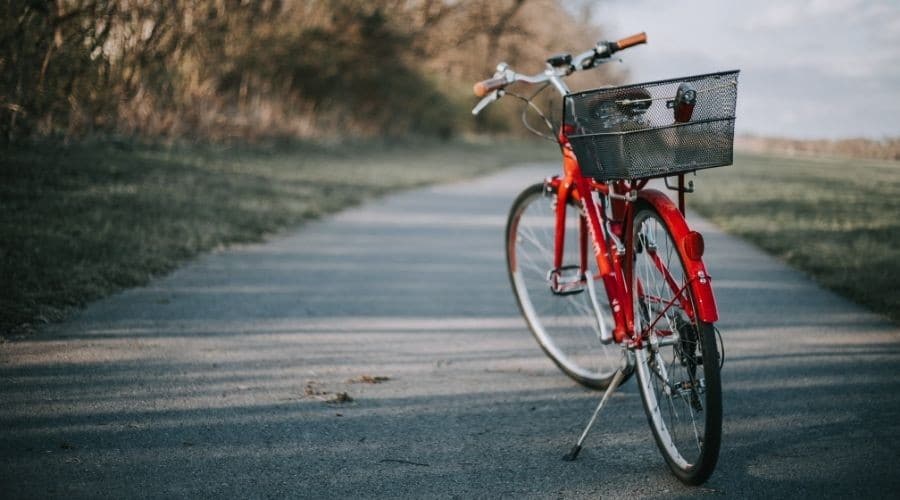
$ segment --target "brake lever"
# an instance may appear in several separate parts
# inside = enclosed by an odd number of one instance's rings
[[[595,49],[590,50],[577,55],[573,58],[572,65],[573,70],[587,70],[592,68],[595,66],[598,55]]]
[[[503,96],[503,89],[499,89],[492,92],[483,98],[481,100],[473,109],[472,112],[473,115],[478,115],[483,109]]]

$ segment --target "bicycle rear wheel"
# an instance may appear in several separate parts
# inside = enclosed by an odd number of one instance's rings
[[[582,214],[580,208],[573,203],[568,206],[566,211],[563,265],[560,269],[553,269],[556,195],[542,184],[534,184],[521,193],[512,206],[507,223],[506,236],[507,266],[511,283],[521,311],[531,331],[542,349],[564,373],[582,385],[596,389],[607,388],[617,369],[625,366],[623,348],[615,344],[603,344],[600,340],[600,329],[587,288],[587,276],[581,272],[581,255],[580,236]],[[588,251],[588,269],[596,281],[596,299],[601,310],[600,319],[611,332],[614,324],[607,297],[601,281],[595,279],[598,275],[592,252]],[[551,280],[566,282],[565,291],[551,289]],[[593,248],[588,241],[587,248]]]
[[[684,260],[673,240],[669,226],[651,206],[638,206],[634,220],[634,252],[635,328],[644,334],[646,345],[636,351],[636,367],[643,404],[656,442],[670,469],[682,482],[693,485],[703,483],[713,471],[717,462],[721,439],[722,409],[719,357],[714,326],[692,317],[696,302],[687,283]]]

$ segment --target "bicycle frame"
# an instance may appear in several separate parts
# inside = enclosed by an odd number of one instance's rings
[[[592,244],[600,279],[603,283],[614,319],[613,340],[617,343],[627,342],[629,347],[640,348],[645,335],[677,300],[690,318],[712,323],[719,318],[709,276],[702,261],[703,241],[699,233],[690,230],[684,218],[684,178],[679,176],[679,207],[675,205],[667,195],[655,189],[644,189],[649,180],[603,182],[584,176],[563,129],[558,136],[563,158],[563,174],[546,179],[545,186],[557,194],[554,254],[554,268],[558,270],[563,266],[566,209],[570,198],[581,202],[584,218],[580,218],[579,236],[580,270],[583,277],[588,269],[588,242]],[[656,255],[653,259],[674,294],[672,302],[663,306],[661,312],[639,331],[635,329],[634,292],[630,285],[633,279],[634,246],[632,225],[635,206],[639,201],[653,206],[670,227],[675,243],[689,259],[683,263],[689,278],[686,284],[677,283]],[[689,286],[697,304],[692,304],[683,293]],[[594,191],[601,195],[601,207],[594,201]],[[606,215],[607,202],[611,213],[610,219]]]
[[[690,230],[685,220],[685,172],[729,163],[731,148],[710,149],[712,161],[694,154],[691,133],[675,134],[676,139],[685,136],[689,141],[644,139],[646,134],[668,133],[690,121],[697,92],[727,88],[721,99],[703,102],[722,111],[734,109],[737,71],[647,83],[629,94],[634,85],[572,94],[563,81],[566,76],[608,62],[612,53],[647,41],[642,32],[615,42],[599,41],[593,49],[577,55],[559,54],[549,57],[543,74],[521,75],[502,62],[492,78],[475,83],[473,93],[482,99],[473,110],[474,115],[507,93],[527,103],[521,119],[528,131],[558,142],[562,155],[562,173],[523,190],[512,204],[506,226],[507,272],[522,315],[541,348],[564,373],[580,384],[606,391],[577,442],[564,460],[574,460],[609,396],[632,372],[636,372],[645,412],[657,444],[670,469],[684,484],[699,485],[713,473],[720,450],[722,413],[719,339],[715,324],[718,314],[709,276],[703,262],[704,243],[700,233]],[[552,86],[565,99],[562,123],[556,127],[532,101],[544,89]],[[658,189],[647,189],[650,178],[666,178],[677,175],[675,202]],[[728,140],[733,136],[733,112],[708,122],[723,123],[708,134]],[[669,114],[654,103],[664,98],[676,124],[656,127],[650,118]],[[534,109],[553,135],[545,135],[528,125],[527,110]],[[545,85],[526,98],[506,87],[517,82]],[[726,85],[713,81],[710,88],[694,89],[690,82],[720,79],[724,73],[735,75]],[[611,145],[609,135],[640,134],[630,146],[623,140]],[[609,307],[599,302],[595,282],[602,281]],[[664,148],[673,160],[652,154]],[[643,158],[625,158],[632,151],[647,155]],[[575,151],[591,164],[580,165]],[[635,120],[633,115],[646,113],[649,119]],[[653,94],[643,86],[666,89]],[[569,203],[579,212],[567,214]],[[624,121],[638,127],[620,126]]]
[[[555,280],[563,270],[563,251],[567,205],[570,198],[582,202],[584,215],[579,226],[580,276],[588,276],[588,240],[592,244],[596,261],[614,319],[613,340],[617,343],[628,341],[633,347],[640,347],[647,331],[660,319],[651,320],[645,331],[635,331],[634,290],[629,289],[633,278],[634,247],[632,222],[636,202],[649,204],[664,219],[681,254],[690,257],[682,264],[688,276],[687,283],[679,286],[659,259],[654,256],[657,266],[681,307],[690,318],[712,323],[719,319],[709,276],[702,261],[703,241],[701,234],[689,229],[684,219],[684,175],[678,175],[678,207],[659,190],[645,189],[648,179],[606,183],[584,176],[566,134],[573,132],[564,123],[555,135],[563,155],[563,174],[546,180],[546,187],[557,194],[553,269],[550,276],[551,286],[557,287]],[[477,83],[473,90],[482,99],[471,112],[476,115],[488,105],[501,97],[506,86],[512,82],[545,83],[552,86],[563,98],[571,92],[562,79],[574,71],[593,68],[607,60],[613,52],[647,41],[643,32],[614,43],[600,41],[594,49],[573,57],[548,60],[546,71],[537,75],[524,75],[513,72],[505,62],[498,65],[494,78]],[[682,292],[690,287],[696,303],[692,305]],[[602,213],[593,196],[594,191],[601,195]],[[664,314],[673,304],[666,304],[660,314]],[[609,221],[605,215],[608,207],[612,215]],[[556,293],[567,293],[561,287]]]

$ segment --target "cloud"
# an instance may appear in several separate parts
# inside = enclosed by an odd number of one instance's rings
[[[803,11],[801,5],[794,3],[780,3],[775,5],[771,5],[748,17],[745,26],[749,31],[768,30],[773,30],[788,27],[796,24],[801,16]]]
[[[856,19],[863,11],[862,7],[881,7],[878,3],[871,3],[867,6],[859,0],[808,0],[808,1],[779,2],[759,7],[765,2],[753,2],[746,5],[756,7],[748,15],[745,27],[751,30],[768,30],[793,29],[805,23],[820,22],[824,19]]]
[[[634,81],[644,81],[737,68],[742,69],[738,125],[743,130],[803,137],[823,137],[900,135],[900,0],[800,0],[796,1],[762,0],[751,2],[708,0],[682,0],[678,2],[662,2],[647,0],[609,0],[594,4],[594,17],[612,37],[646,29],[650,41],[648,45],[622,54]]]
[[[859,11],[860,6],[863,2],[860,0],[811,0],[808,5],[808,10],[811,15],[816,16],[830,16],[837,15],[842,17]]]

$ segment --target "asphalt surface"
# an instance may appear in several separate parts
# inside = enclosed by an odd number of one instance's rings
[[[723,446],[716,474],[702,488],[683,487],[667,470],[650,434],[635,383],[630,381],[613,398],[577,462],[562,462],[600,396],[571,382],[539,351],[518,313],[504,271],[503,234],[506,212],[518,190],[554,171],[546,166],[520,168],[482,179],[399,194],[315,222],[265,244],[236,247],[201,258],[144,288],[130,290],[92,305],[70,321],[0,345],[0,494],[3,498],[250,497],[304,497],[615,498],[725,495],[732,497],[896,497],[900,481],[900,328],[822,289],[801,274],[697,219],[693,223],[707,238],[707,262],[717,295],[727,358],[723,373],[725,416]]]

